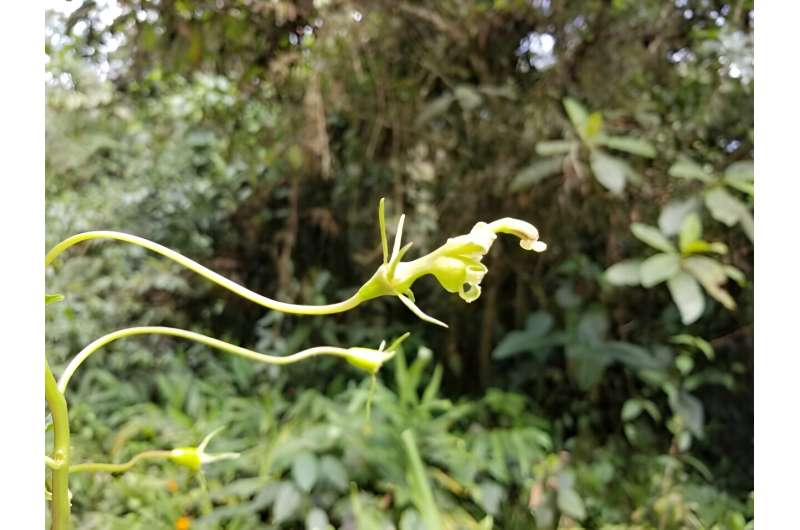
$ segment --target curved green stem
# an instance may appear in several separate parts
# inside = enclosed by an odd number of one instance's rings
[[[223,351],[264,364],[283,365],[295,363],[314,356],[323,355],[339,356],[347,359],[349,353],[347,349],[335,347],[323,346],[310,348],[287,356],[271,356],[238,346],[198,333],[176,328],[156,326],[144,326],[123,329],[108,334],[94,341],[78,353],[70,362],[58,381],[58,391],[64,393],[71,378],[79,366],[93,353],[104,346],[118,339],[139,335],[150,334],[167,335],[198,342]]]
[[[49,266],[62,252],[79,243],[94,239],[109,239],[121,241],[136,245],[161,255],[183,266],[216,284],[254,303],[273,310],[288,313],[306,315],[321,315],[339,313],[349,310],[359,305],[364,300],[357,294],[344,301],[326,305],[304,305],[281,302],[264,296],[242,286],[183,255],[159,244],[140,237],[120,232],[110,231],[91,231],[72,236],[64,240],[51,249],[45,257],[45,267]]]
[[[124,473],[140,462],[147,460],[168,460],[171,455],[171,451],[167,450],[151,450],[145,451],[136,455],[126,462],[117,464],[109,463],[86,463],[71,465],[69,468],[69,473],[92,472]]]
[[[70,525],[70,506],[68,485],[69,475],[70,447],[70,438],[67,403],[63,394],[59,389],[48,363],[45,358],[45,380],[46,400],[52,414],[54,435],[54,446],[51,459],[58,469],[52,469],[52,495],[51,508],[52,530],[68,530]]]

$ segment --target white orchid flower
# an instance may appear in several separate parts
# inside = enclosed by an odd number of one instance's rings
[[[499,233],[505,233],[519,237],[521,248],[538,252],[546,251],[547,245],[539,239],[539,233],[535,226],[519,219],[505,218],[490,223],[478,222],[468,234],[448,239],[445,244],[428,254],[410,262],[401,261],[413,243],[401,246],[405,215],[401,215],[391,255],[388,252],[383,198],[379,206],[379,220],[384,258],[383,263],[369,281],[362,286],[357,295],[363,300],[384,296],[396,296],[413,312],[423,320],[445,327],[445,323],[423,312],[415,303],[411,285],[421,276],[432,274],[448,292],[456,293],[468,303],[476,300],[481,294],[481,282],[489,269],[481,261],[491,248]]]

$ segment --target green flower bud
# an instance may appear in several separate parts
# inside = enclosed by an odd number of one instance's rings
[[[377,373],[384,363],[393,358],[399,345],[411,334],[406,332],[392,342],[388,349],[385,349],[385,341],[381,343],[378,349],[359,347],[352,347],[347,350],[346,359],[350,364],[373,375]]]
[[[219,433],[224,427],[220,427],[206,436],[198,447],[182,447],[173,449],[170,453],[169,460],[174,463],[188,468],[196,472],[200,470],[203,465],[226,459],[234,459],[239,457],[240,453],[229,453],[211,454],[206,452],[205,450],[211,439]]]
[[[188,468],[194,471],[198,471],[202,466],[203,462],[197,447],[182,447],[180,448],[176,448],[172,450],[169,458],[171,462]]]
[[[368,348],[358,347],[352,347],[347,350],[346,360],[352,365],[371,374],[377,373],[383,364],[393,356],[393,353]]]

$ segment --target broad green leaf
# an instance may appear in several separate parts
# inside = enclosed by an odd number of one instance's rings
[[[562,171],[563,161],[561,156],[556,158],[548,158],[535,161],[524,168],[514,177],[509,186],[509,191],[516,192],[527,189],[538,183],[545,178],[558,174]]]
[[[603,126],[603,116],[598,112],[592,112],[587,118],[583,128],[583,136],[587,142],[590,142],[598,136],[602,130]]]
[[[629,422],[624,424],[623,428],[626,438],[633,444],[638,444],[638,438],[639,438],[638,434],[639,430],[637,429],[635,424]]]
[[[692,214],[687,215],[682,224],[681,230],[679,234],[679,244],[681,252],[685,253],[688,245],[698,240],[702,237],[702,224],[699,216],[696,212],[690,213]]]
[[[646,410],[653,420],[657,421],[661,421],[661,414],[656,405],[652,401],[648,400],[641,400],[644,408]]]
[[[739,161],[733,163],[726,168],[724,175],[726,181],[747,181],[752,182],[754,179],[754,164],[752,160],[747,160],[745,161]]]
[[[563,101],[563,105],[568,116],[573,125],[576,129],[581,130],[588,119],[588,113],[585,107],[575,99],[569,98],[565,98]]]
[[[553,141],[546,141],[538,142],[535,147],[536,153],[541,156],[546,156],[561,155],[569,153],[573,148],[577,146],[577,143],[573,141],[563,140],[557,140]]]
[[[726,168],[724,175],[724,182],[729,186],[751,196],[754,196],[754,166],[752,160],[735,162]]]
[[[662,210],[658,220],[658,226],[662,232],[667,236],[673,236],[679,233],[684,219],[688,214],[697,209],[699,202],[697,198],[693,197],[686,200],[674,200],[667,204]]]
[[[661,253],[650,257],[642,262],[640,272],[641,284],[645,287],[652,287],[675,276],[680,270],[680,258],[677,254],[671,253]]]
[[[746,277],[742,271],[732,266],[724,265],[723,267],[728,277],[733,280],[738,284],[742,286],[746,284]]]
[[[752,214],[748,211],[742,213],[742,215],[740,218],[740,223],[743,230],[747,236],[751,240],[749,241],[754,241],[754,220]]]
[[[302,502],[302,496],[290,482],[285,482],[281,484],[274,502],[272,512],[274,524],[280,524],[294,517]]]
[[[537,488],[545,493],[539,493],[538,498],[535,502],[532,502],[530,508],[536,523],[536,528],[552,528],[556,523],[556,511],[551,500],[554,493],[548,491],[539,483],[537,483]]]
[[[675,360],[675,365],[681,375],[685,376],[691,372],[694,367],[694,361],[690,355],[684,353],[677,356]]]
[[[559,509],[573,519],[580,521],[586,517],[585,508],[582,500],[574,489],[568,489],[566,490],[559,490],[558,495],[557,502]]]
[[[506,493],[504,488],[495,482],[490,480],[486,480],[478,483],[478,496],[477,500],[486,513],[497,516],[502,501],[506,498]]]
[[[530,314],[526,320],[526,324],[525,331],[535,336],[544,336],[551,331],[554,321],[554,320],[551,314],[545,311],[537,311]]]
[[[504,98],[512,101],[518,99],[518,95],[515,85],[507,84],[498,86],[486,85],[481,85],[479,88],[484,95],[497,98]]]
[[[714,358],[715,353],[710,343],[703,338],[686,334],[680,334],[672,337],[670,342],[676,344],[693,347],[699,350],[710,360]]]
[[[698,437],[703,436],[704,413],[702,403],[693,395],[685,391],[679,391],[670,393],[669,399],[670,405],[675,413],[683,418],[685,424],[692,434]]]
[[[587,391],[600,382],[607,366],[611,364],[614,360],[613,356],[608,355],[603,345],[571,344],[565,348],[565,355],[568,361],[568,364],[578,386],[582,390]]]
[[[726,179],[726,183],[729,187],[733,188],[750,196],[754,196],[754,185],[752,182],[738,181],[736,180],[730,181]]]
[[[308,513],[305,520],[305,526],[306,530],[327,530],[331,527],[326,512],[318,507],[313,507]]]
[[[562,309],[571,309],[576,308],[582,304],[582,298],[576,293],[574,284],[568,283],[564,283],[556,290],[555,297],[556,302]]]
[[[684,387],[689,391],[692,391],[701,386],[711,384],[723,386],[731,390],[733,390],[735,386],[735,381],[732,375],[728,373],[711,369],[706,369],[701,372],[693,374],[685,379]]]
[[[321,458],[320,465],[320,474],[323,479],[333,486],[340,492],[346,491],[348,487],[348,474],[346,469],[338,459],[330,455],[326,455]]]
[[[724,267],[722,264],[710,258],[702,256],[692,256],[684,260],[683,265],[684,269],[695,277],[709,294],[729,310],[733,310],[736,306],[735,302],[729,294],[722,287],[728,280],[728,276]]]
[[[310,492],[317,480],[318,472],[318,462],[316,456],[312,453],[305,451],[298,454],[295,458],[292,464],[292,477],[300,488],[306,492]]]
[[[500,360],[508,358],[523,352],[530,352],[536,354],[536,357],[541,357],[545,354],[553,347],[563,344],[564,338],[562,334],[556,333],[548,335],[544,335],[526,330],[520,331],[513,331],[507,334],[500,342],[493,352],[492,355],[494,359]]]
[[[399,530],[426,530],[424,523],[416,509],[412,508],[407,508],[402,513],[399,524]]]
[[[609,155],[597,149],[591,152],[590,162],[593,172],[597,180],[612,193],[619,194],[623,191],[626,183],[626,178],[630,172],[630,168],[626,162],[618,158]]]
[[[691,442],[692,436],[689,431],[679,431],[675,437],[675,441],[677,442],[677,447],[679,451],[683,452],[687,451],[691,446]]]
[[[656,228],[650,225],[639,223],[633,223],[631,226],[632,233],[641,241],[658,250],[668,253],[675,253],[676,251],[674,245]]]
[[[48,305],[52,303],[61,302],[64,298],[64,296],[60,294],[46,294],[45,297],[45,304]]]
[[[576,521],[582,521],[586,516],[585,507],[583,501],[574,488],[574,475],[572,471],[564,470],[559,473],[558,478],[558,482],[557,505],[560,511]]]
[[[656,156],[656,150],[650,143],[645,140],[639,138],[633,137],[604,136],[600,142],[609,148],[639,156],[648,158],[652,158]]]
[[[724,255],[728,253],[728,249],[727,245],[721,242],[712,242],[709,246],[709,252],[718,253],[716,254]]]
[[[653,355],[646,349],[641,346],[623,341],[610,341],[602,343],[601,347],[603,355],[614,361],[619,362],[630,368],[638,370],[662,370],[667,367],[669,363]]]
[[[458,85],[454,91],[454,95],[463,109],[468,110],[473,110],[482,104],[483,99],[479,92],[470,86],[466,85]]]
[[[715,180],[714,176],[706,171],[702,166],[691,160],[687,159],[683,159],[673,164],[668,171],[669,175],[675,177],[699,180],[708,183],[712,182]]]
[[[640,399],[628,399],[624,404],[621,413],[621,417],[623,421],[630,421],[636,418],[640,415],[643,410],[643,405]]]
[[[578,323],[577,330],[578,340],[583,343],[592,345],[600,343],[606,335],[608,331],[609,325],[608,315],[602,306],[597,305],[583,313]]]
[[[732,195],[722,187],[716,187],[706,192],[705,197],[705,203],[711,214],[716,220],[723,223],[728,226],[733,226],[742,219],[743,216],[750,216],[749,211],[745,204]]]
[[[416,119],[416,125],[422,125],[442,114],[443,114],[447,111],[454,100],[454,97],[450,94],[446,94],[435,99],[427,104],[418,115]]]
[[[692,276],[685,272],[680,272],[668,281],[668,287],[671,295],[680,312],[683,325],[688,325],[696,321],[702,314],[705,307],[705,300],[699,284]]]
[[[710,243],[703,240],[696,240],[684,246],[681,250],[682,254],[686,256],[694,254],[705,253],[715,253],[723,255],[728,253],[728,247],[724,243],[718,242]]]
[[[605,277],[607,281],[613,285],[626,286],[639,285],[641,282],[640,269],[642,264],[642,260],[636,259],[630,259],[614,264],[605,271]]]

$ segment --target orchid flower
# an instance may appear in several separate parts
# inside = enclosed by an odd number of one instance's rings
[[[447,291],[453,293],[458,292],[460,297],[469,303],[477,299],[481,292],[480,284],[488,269],[482,262],[497,237],[497,233],[506,233],[519,237],[521,248],[538,252],[546,251],[547,245],[539,239],[539,233],[535,226],[519,219],[505,218],[490,223],[478,222],[469,233],[448,239],[444,245],[424,256],[409,262],[401,261],[413,243],[402,246],[402,234],[405,218],[404,213],[400,218],[391,254],[389,254],[385,220],[384,199],[380,199],[379,208],[379,221],[383,254],[383,262],[371,279],[362,286],[356,295],[363,301],[382,296],[395,296],[422,320],[448,328],[445,323],[427,314],[416,305],[411,287],[414,281],[427,274],[432,274]]]

